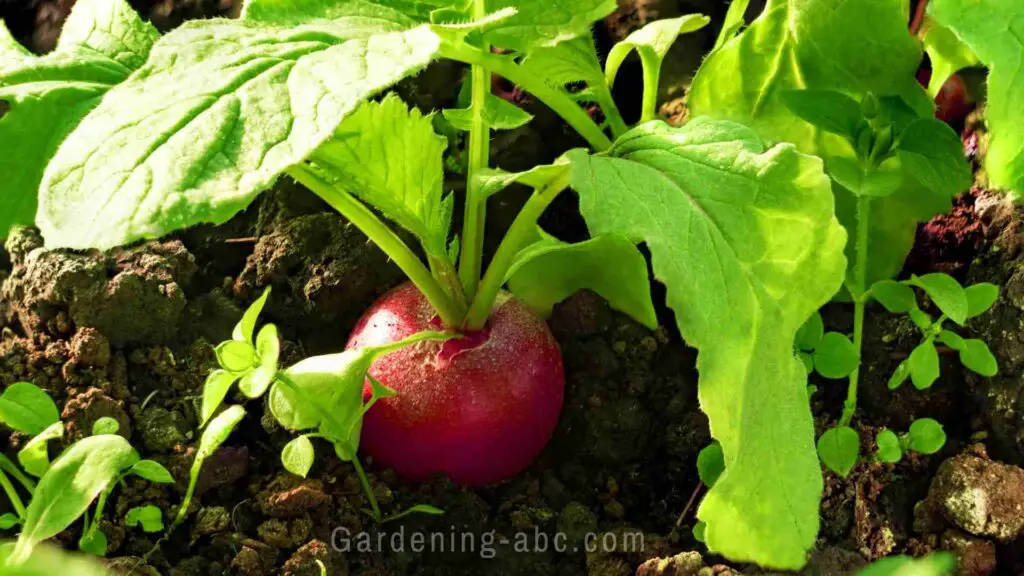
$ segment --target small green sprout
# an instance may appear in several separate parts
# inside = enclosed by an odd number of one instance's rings
[[[907,314],[923,335],[922,341],[897,368],[889,381],[889,389],[896,389],[909,378],[916,388],[923,390],[932,386],[939,376],[939,354],[936,344],[942,344],[958,352],[961,364],[979,375],[990,377],[997,374],[998,366],[995,358],[985,343],[979,339],[966,339],[944,325],[947,319],[961,326],[968,320],[988,311],[998,298],[998,287],[989,283],[981,283],[964,288],[953,278],[941,272],[914,277],[904,282],[886,281],[877,282],[872,286],[871,295],[890,312]],[[936,319],[919,308],[913,287],[919,288],[927,295],[942,314]]]
[[[134,507],[127,512],[125,519],[126,525],[133,527],[139,526],[147,533],[156,533],[164,530],[163,515],[162,510],[158,507],[154,505],[145,505],[147,506]]]
[[[825,332],[821,314],[816,312],[801,327],[796,336],[796,345],[800,357],[809,373],[816,371],[823,377],[831,379],[841,379],[845,378],[856,369],[860,361],[858,351],[850,339],[846,336],[837,332]]]
[[[930,418],[922,418],[914,421],[906,434],[898,435],[887,428],[880,431],[876,437],[877,450],[874,457],[880,461],[894,464],[900,461],[905,453],[912,451],[927,455],[937,453],[945,443],[946,436],[941,424]]]
[[[860,451],[860,441],[858,433],[852,428],[848,426],[836,426],[828,430],[818,439],[817,448],[820,459],[829,469],[843,477],[847,477],[857,461]]]
[[[724,456],[721,446],[717,441],[713,442],[701,450],[697,458],[697,467],[698,475],[702,483],[709,488],[713,487],[725,470]],[[700,542],[705,542],[706,522],[699,521],[693,526],[692,533],[695,539]]]

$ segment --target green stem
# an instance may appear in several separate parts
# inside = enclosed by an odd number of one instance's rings
[[[485,118],[487,96],[491,93],[491,75],[488,69],[480,63],[473,63],[471,69],[472,86],[471,97],[471,105],[472,115],[469,142],[467,175],[468,181],[462,239],[462,251],[460,259],[459,274],[466,297],[470,299],[474,297],[480,278],[486,216],[486,196],[481,193],[476,181],[480,172],[489,166],[489,150],[490,128]],[[478,20],[486,17],[485,0],[473,0],[472,9],[472,17]],[[484,41],[479,48],[484,53],[490,53],[490,45]]]
[[[383,517],[381,510],[373,492],[371,486],[363,468],[357,457],[353,455],[352,462],[358,476],[361,484],[370,502],[374,518],[377,523],[383,523]]]
[[[660,69],[660,62],[649,62],[645,59],[643,62],[643,96],[640,122],[645,123],[657,119],[657,102],[659,85]]]
[[[442,42],[440,53],[444,57],[473,65],[480,65],[518,85],[540,100],[558,114],[584,138],[596,151],[602,151],[611,146],[611,141],[608,137],[587,113],[581,108],[565,93],[548,85],[545,79],[531,74],[515,63],[510,57],[489,53],[464,43],[453,44]]]
[[[617,139],[629,129],[622,116],[607,85],[606,84],[597,89],[597,97],[598,103],[607,120],[613,136]]]
[[[26,509],[20,497],[11,483],[8,477],[0,470],[0,486],[7,495],[19,518],[24,519],[26,514]]]
[[[851,293],[854,303],[854,312],[853,343],[859,357],[862,349],[865,309],[868,298],[866,283],[869,221],[869,216],[871,197],[862,196],[858,198],[857,211],[857,234],[855,250],[855,262],[853,272],[854,279]],[[856,409],[860,362],[849,375],[848,392],[839,426],[848,426],[853,417]]]
[[[490,315],[493,304],[517,255],[536,235],[536,225],[541,215],[548,206],[569,184],[570,171],[568,167],[541,189],[536,190],[516,217],[499,247],[481,283],[480,288],[471,305],[465,324],[465,330],[470,331],[482,329]]]
[[[396,263],[415,285],[434,308],[446,326],[457,327],[464,314],[456,305],[453,299],[433,276],[429,270],[404,242],[367,207],[339,188],[323,180],[306,166],[297,164],[288,170],[289,174],[320,197],[358,228]]]
[[[8,472],[12,476],[23,486],[30,495],[34,494],[36,483],[33,481],[23,474],[19,468],[8,458],[4,455],[0,453],[0,470]]]

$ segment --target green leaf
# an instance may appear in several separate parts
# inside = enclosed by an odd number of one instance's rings
[[[975,0],[967,3],[962,0],[936,0],[928,5],[928,15],[941,25],[951,30],[989,69],[987,84],[987,100],[985,114],[990,137],[986,159],[986,169],[991,187],[1011,189],[1016,192],[1024,191],[1024,128],[1019,120],[1020,110],[1024,109],[1024,64],[1020,57],[1024,44],[1020,30],[1024,29],[1024,5],[1018,2],[1007,2],[1003,0]]]
[[[806,352],[799,352],[798,356],[804,366],[807,375],[809,375],[813,372],[814,368],[814,363],[813,356]],[[809,396],[814,392],[809,392]]]
[[[977,55],[952,32],[947,28],[934,22],[930,21],[922,39],[925,50],[929,57],[931,68],[931,75],[927,89],[930,96],[935,99],[939,94],[942,87],[951,76],[960,70],[980,64]]]
[[[47,393],[33,384],[25,382],[18,382],[8,386],[0,397],[0,422],[19,432],[31,435],[37,435],[50,426],[59,421],[59,412],[57,406]]]
[[[858,572],[856,576],[949,576],[955,573],[957,565],[957,559],[955,555],[949,552],[937,552],[923,558],[914,558],[907,556],[892,556],[880,559]]]
[[[906,313],[917,307],[916,298],[912,289],[906,285],[902,283],[890,280],[883,280],[874,283],[871,288],[872,296],[887,310],[892,313]]]
[[[445,196],[442,188],[443,180],[442,157],[447,141],[434,133],[430,117],[406,106],[397,96],[389,95],[380,102],[366,102],[342,122],[333,138],[313,153],[313,160],[340,178],[343,186],[417,237],[429,255],[447,259],[447,246],[453,207],[453,195]]]
[[[733,0],[730,4],[720,31],[712,51],[717,51],[735,36],[746,23],[745,18],[745,14],[749,4],[749,0]]]
[[[485,124],[492,130],[512,130],[525,125],[533,119],[534,116],[505,99],[489,93],[486,96],[484,111]],[[456,130],[471,131],[473,111],[471,107],[454,109],[446,109],[442,111],[443,116]]]
[[[80,537],[78,545],[80,551],[97,556],[102,557],[106,555],[108,547],[108,540],[106,536],[99,527],[99,524],[94,524]]]
[[[859,436],[856,431],[847,426],[842,426],[828,429],[819,439],[817,445],[818,454],[822,462],[831,470],[845,479],[856,463],[860,450]]]
[[[234,328],[232,336],[233,340],[250,343],[254,343],[253,338],[255,331],[255,327],[259,317],[263,310],[271,292],[271,287],[268,286],[263,292],[245,311],[240,321]]]
[[[258,362],[259,364],[257,368],[246,373],[239,382],[239,390],[249,398],[258,398],[264,394],[277,375],[280,344],[277,328],[272,324],[267,324],[260,331],[256,341]]]
[[[62,438],[64,434],[64,425],[60,422],[56,422],[35,436],[19,450],[17,457],[24,470],[33,476],[40,477],[44,475],[50,467],[48,448],[48,441]]]
[[[897,367],[888,381],[887,385],[890,390],[894,390],[900,387],[911,375],[911,366],[908,360],[903,360]]]
[[[92,435],[109,434],[116,434],[120,428],[119,422],[115,419],[108,416],[104,416],[95,421],[92,428]]]
[[[836,332],[828,332],[823,335],[815,350],[813,355],[815,370],[824,377],[832,379],[846,378],[860,364],[859,352],[847,336]]]
[[[651,329],[657,328],[657,319],[651,297],[646,260],[630,239],[618,234],[607,234],[581,243],[567,244],[538,229],[538,240],[520,252],[506,275],[509,290],[541,316],[547,318],[550,314],[553,306],[580,290],[591,290],[606,299],[611,307],[624,313]]]
[[[713,442],[701,450],[697,458],[697,466],[698,474],[702,482],[709,488],[714,486],[719,478],[725,471],[725,466],[724,457],[721,446],[718,442]]]
[[[6,576],[52,576],[56,574],[61,574],[77,576],[110,576],[104,566],[93,558],[85,555],[69,553],[56,546],[46,544],[36,546],[30,550],[27,558],[14,558],[12,554],[15,547],[13,543],[6,542],[0,545],[0,571]]]
[[[546,46],[554,46],[561,42],[589,34],[592,24],[610,14],[617,8],[616,0],[496,0],[488,3],[487,10],[494,12],[507,8],[515,8],[515,14],[487,30],[483,36],[485,40],[495,46],[527,54],[533,49]]]
[[[445,2],[389,0],[379,2],[352,0],[326,2],[322,0],[245,0],[240,18],[245,20],[273,25],[298,26],[317,21],[332,21],[336,24],[374,31],[378,33],[404,30],[428,19],[430,11],[449,5]]]
[[[231,340],[220,343],[215,349],[215,353],[219,364],[226,370],[233,372],[241,372],[246,371],[256,366],[257,359],[256,350],[252,344],[235,340]]]
[[[15,514],[11,513],[6,513],[0,516],[0,530],[7,530],[12,528],[20,524],[20,519]]]
[[[286,445],[282,451],[281,456],[281,460],[285,469],[292,473],[305,478],[314,463],[315,453],[312,443],[307,436],[302,435],[295,438]]]
[[[4,174],[4,192],[0,197],[0,237],[6,236],[11,224],[31,225],[34,221],[39,187],[45,168],[61,142],[87,113],[98,104],[104,93],[125,79],[144,62],[153,43],[159,36],[155,28],[142,20],[125,0],[79,0],[64,25],[56,49],[45,56],[33,56],[18,45],[0,20],[0,109],[10,107],[5,113],[0,113],[0,140],[5,146],[0,156],[0,173]]]
[[[911,379],[915,387],[920,390],[929,389],[939,376],[940,372],[939,359],[937,351],[932,340],[928,339],[916,346],[906,361],[909,369]]]
[[[165,484],[173,484],[174,480],[169,471],[162,465],[152,460],[143,460],[133,465],[129,473],[154,483]]]
[[[39,543],[60,533],[86,512],[91,503],[125,470],[139,461],[139,456],[126,439],[116,435],[99,435],[85,438],[71,445],[61,456],[57,458],[39,482],[26,512],[25,524],[11,557],[11,562],[19,562],[29,557],[33,548]]]
[[[210,373],[205,382],[203,391],[201,413],[201,426],[205,425],[223,402],[227,395],[231,387],[239,378],[238,374],[222,369],[218,369]]]
[[[575,38],[561,42],[554,46],[538,48],[532,51],[522,60],[521,65],[525,71],[544,78],[550,83],[564,89],[569,84],[584,84],[591,89],[600,90],[607,87],[604,73],[599,61],[593,37],[588,33]]]
[[[790,90],[781,93],[779,97],[784,105],[794,114],[803,120],[820,129],[854,140],[863,121],[860,103],[844,93],[831,90]]]
[[[986,344],[981,339],[964,339],[959,350],[960,361],[965,367],[982,376],[989,377],[995,376],[998,372],[998,362]]]
[[[999,287],[990,283],[978,283],[965,288],[968,306],[967,318],[973,318],[978,316],[989,310],[999,298]]]
[[[152,505],[145,505],[147,506],[135,507],[127,512],[125,519],[126,524],[130,527],[141,526],[144,532],[151,533],[156,533],[164,530],[163,515],[162,511],[158,506]]]
[[[606,81],[609,86],[613,85],[619,68],[624,60],[635,49],[640,57],[644,67],[655,71],[660,70],[662,62],[678,36],[701,29],[710,22],[710,18],[699,14],[690,14],[676,18],[656,20],[647,24],[613,46],[607,57],[605,68]]]
[[[824,325],[820,312],[814,312],[797,332],[796,341],[796,345],[799,350],[808,351],[813,351],[820,341],[824,333]]]
[[[351,21],[319,21],[300,26],[271,26],[234,20],[215,19],[189,22],[163,37],[154,47],[145,66],[110,92],[66,139],[51,162],[42,183],[37,223],[50,246],[106,248],[204,222],[223,223],[270,186],[287,168],[302,161],[333,135],[338,126],[363,100],[425,66],[435,54],[440,40],[426,25],[401,32],[371,35],[378,27]]]
[[[958,134],[947,124],[935,118],[922,118],[913,122],[900,134],[897,145],[897,151],[905,172],[916,179],[927,189],[942,196],[953,196],[965,191],[970,187],[973,181],[972,171],[964,155],[964,149]]]
[[[922,418],[914,421],[911,425],[908,432],[909,442],[909,448],[914,451],[924,454],[932,454],[940,450],[945,443],[946,437],[942,425],[933,419],[929,418]]]
[[[896,194],[904,183],[904,177],[900,160],[895,157],[886,158],[879,166],[870,166],[865,164],[857,158],[837,156],[828,158],[828,173],[837,183],[856,196],[861,197],[883,198]]]
[[[197,450],[192,470],[197,475],[203,461],[214,453],[227,439],[246,414],[243,407],[234,404],[223,411],[210,421],[201,437],[199,446]]]
[[[876,435],[876,443],[878,448],[876,454],[877,458],[884,462],[894,464],[898,462],[902,459],[902,448],[901,450],[899,439],[895,433],[888,429],[884,429]]]
[[[969,310],[967,297],[965,291],[955,279],[945,273],[931,273],[920,276],[914,276],[907,282],[924,290],[941,312],[958,324],[963,324],[967,319]]]
[[[943,343],[956,350],[961,350],[964,346],[964,339],[956,333],[949,330],[942,330],[939,335],[938,340]]]
[[[705,497],[697,516],[707,522],[708,548],[737,561],[752,561],[765,566],[796,569],[803,565],[817,534],[821,473],[813,452],[813,429],[806,390],[806,371],[792,351],[797,330],[839,287],[845,263],[841,250],[846,237],[833,216],[828,182],[818,160],[800,154],[789,144],[768,149],[750,129],[736,123],[697,118],[679,129],[657,122],[646,123],[621,136],[605,156],[590,156],[579,150],[567,154],[572,163],[571,185],[580,195],[580,207],[592,236],[616,232],[650,248],[654,275],[667,286],[667,299],[685,341],[698,349],[699,399],[710,420],[712,434],[722,445],[727,471]]]
[[[706,542],[706,523],[702,521],[698,521],[694,526],[692,530],[692,534],[695,540],[702,543]]]

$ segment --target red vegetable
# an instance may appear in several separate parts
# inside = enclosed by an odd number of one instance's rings
[[[381,399],[366,415],[360,445],[380,464],[391,467],[408,479],[421,480],[439,471],[458,483],[472,485],[490,484],[510,478],[529,465],[548,442],[556,426],[563,402],[564,374],[560,350],[545,322],[512,296],[503,292],[498,298],[487,327],[466,337],[442,342],[423,342],[387,355],[376,362],[368,373],[399,393],[394,397]],[[384,296],[363,316],[350,337],[348,348],[393,342],[424,330],[440,328],[434,311],[413,284],[405,283]]]

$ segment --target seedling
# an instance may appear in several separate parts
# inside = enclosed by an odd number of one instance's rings
[[[877,450],[875,456],[880,461],[893,464],[898,463],[906,452],[912,451],[924,454],[932,454],[940,450],[945,443],[946,436],[942,427],[937,421],[929,418],[923,418],[914,421],[906,434],[898,435],[887,429],[880,431],[876,437]]]
[[[949,576],[957,572],[957,559],[954,554],[947,552],[937,552],[921,558],[914,558],[902,555],[886,557],[876,561],[858,572],[856,576]]]
[[[565,386],[560,353],[541,317],[572,292],[589,288],[648,327],[656,326],[646,263],[636,244],[645,243],[681,333],[699,351],[700,399],[722,451],[725,470],[697,511],[710,549],[733,559],[786,569],[800,569],[816,536],[822,482],[805,388],[806,371],[792,349],[799,326],[840,289],[847,266],[844,248],[854,257],[846,288],[857,310],[853,343],[859,354],[866,286],[895,274],[912,241],[914,224],[942,209],[970,176],[952,132],[929,121],[931,104],[912,76],[922,57],[899,3],[769,0],[763,15],[744,29],[745,1],[732,2],[722,32],[695,78],[689,99],[693,120],[678,129],[653,119],[660,62],[677,36],[705,25],[708,19],[696,15],[651,23],[615,48],[603,69],[588,31],[617,7],[612,0],[570,0],[554,12],[546,2],[398,3],[247,0],[240,19],[193,22],[160,37],[120,0],[79,0],[55,53],[37,58],[0,33],[0,97],[9,104],[0,129],[31,135],[3,155],[12,174],[5,200],[19,208],[0,212],[18,223],[36,223],[51,247],[107,248],[206,222],[223,223],[284,175],[298,180],[360,229],[406,273],[411,282],[382,298],[362,319],[343,354],[309,359],[271,378],[274,340],[246,337],[217,351],[222,365],[203,412],[207,420],[236,380],[245,395],[269,394],[278,418],[327,437],[341,457],[354,459],[358,431],[365,451],[413,480],[439,471],[466,485],[502,481],[526,467],[546,444],[558,420]],[[468,128],[467,186],[461,235],[451,234],[454,197],[443,190],[445,140],[434,134],[432,118],[390,96],[369,100],[439,57],[471,65],[468,103],[445,115],[454,128]],[[550,164],[511,174],[489,167],[490,131],[526,120],[490,94],[491,74],[501,75],[547,105],[589,143]],[[856,104],[857,122],[839,124],[837,137],[799,119],[779,98],[801,88],[841,93]],[[534,189],[484,270],[483,245],[487,200],[515,182]],[[537,227],[542,212],[568,187],[574,188],[592,239],[578,244],[562,243]],[[628,127],[609,94],[619,65],[632,50],[639,54],[645,78],[639,126]],[[309,410],[306,387],[331,403],[344,403],[343,420]],[[309,446],[300,440],[287,451],[289,466],[307,470]],[[409,231],[421,250],[411,248],[388,222]],[[361,398],[380,398],[364,420]],[[816,101],[830,109],[836,95],[826,93]],[[601,114],[590,115],[580,104],[596,105]],[[826,171],[838,182],[835,200]]]
[[[815,312],[804,324],[797,333],[796,344],[800,357],[808,373],[815,371],[823,377],[831,379],[844,379],[860,364],[859,352],[847,336],[837,332],[825,332],[822,318],[820,313]]]

